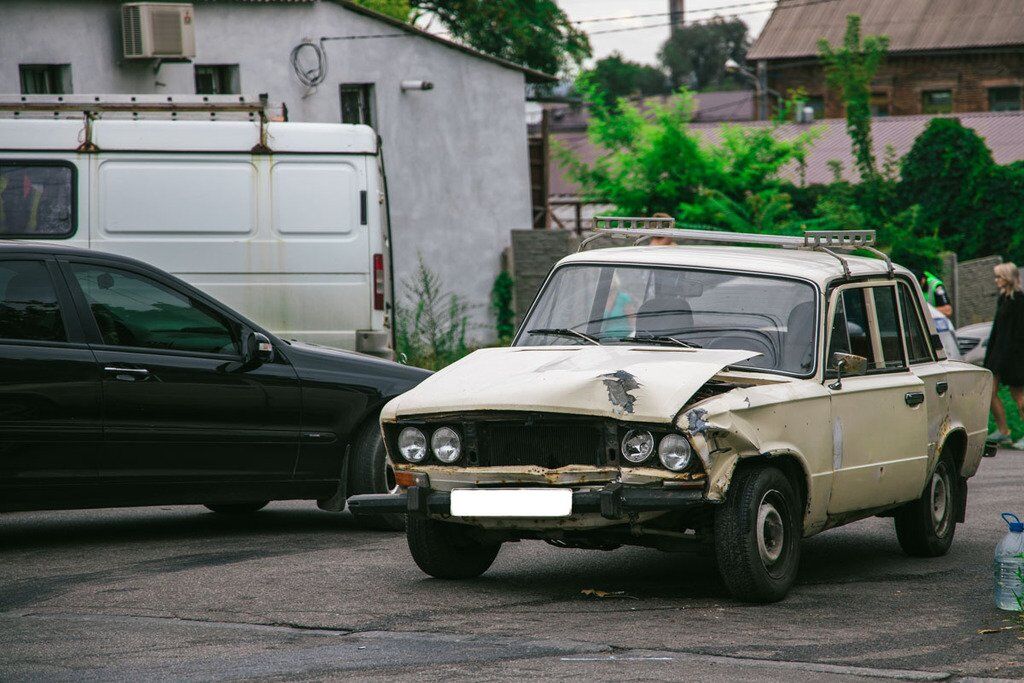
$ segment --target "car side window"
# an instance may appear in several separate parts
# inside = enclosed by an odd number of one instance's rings
[[[134,273],[100,265],[73,263],[71,269],[86,298],[105,345],[237,355],[241,353],[240,332],[237,327],[200,303],[150,278]]]
[[[902,312],[902,319],[907,341],[907,348],[911,364],[932,362],[932,358],[928,335],[926,335],[921,322],[917,300],[912,295],[907,284],[901,283],[899,287],[900,305]]]
[[[827,368],[831,371],[835,370],[834,352],[858,355],[867,359],[868,373],[903,368],[905,364],[893,288],[887,287],[853,288],[844,290],[838,298],[829,339],[828,363]]]
[[[25,341],[64,342],[67,338],[62,315],[53,282],[44,262],[28,260],[0,261],[0,339]]]

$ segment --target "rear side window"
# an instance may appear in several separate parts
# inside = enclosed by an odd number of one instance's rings
[[[0,164],[0,237],[68,237],[74,233],[74,169],[67,165],[24,164],[6,162]]]
[[[240,332],[235,325],[188,297],[145,276],[103,266],[72,263],[72,271],[85,296],[105,344],[115,346],[240,355]]]
[[[0,339],[7,340],[54,342],[66,341],[66,333],[53,282],[43,261],[0,261]]]

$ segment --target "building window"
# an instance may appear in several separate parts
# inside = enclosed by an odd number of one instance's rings
[[[70,64],[23,64],[19,66],[21,87],[21,94],[67,94],[72,93],[71,73]]]
[[[825,115],[825,108],[823,96],[808,96],[804,103],[804,107],[810,107],[813,111],[813,118],[816,120],[823,119]]]
[[[938,114],[951,113],[953,110],[952,90],[933,90],[922,92],[922,113],[929,114]]]
[[[237,64],[228,65],[195,65],[195,93],[201,95],[211,95],[240,94],[239,68]]]
[[[1022,107],[1021,97],[1023,89],[1019,86],[1013,86],[1011,87],[1003,87],[991,88],[988,90],[989,104],[989,111],[1020,111]]]
[[[372,84],[342,84],[340,88],[341,118],[342,123],[374,125],[372,101],[373,89]]]
[[[872,92],[870,96],[869,106],[871,115],[877,117],[886,116],[890,116],[890,101],[888,92]]]

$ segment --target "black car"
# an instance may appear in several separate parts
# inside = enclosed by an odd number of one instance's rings
[[[280,339],[182,281],[151,266],[129,258],[73,248],[33,243],[0,242],[0,511],[200,503],[219,513],[255,512],[273,499],[315,499],[323,509],[342,510],[349,494],[389,491],[395,484],[381,443],[378,414],[384,403],[419,383],[428,372],[372,357]],[[402,518],[377,518],[377,525],[398,526]]]

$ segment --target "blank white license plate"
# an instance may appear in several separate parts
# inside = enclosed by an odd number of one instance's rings
[[[451,515],[459,517],[514,517],[545,518],[570,516],[572,511],[572,489],[544,489],[534,488],[532,489],[456,489],[451,492]]]

